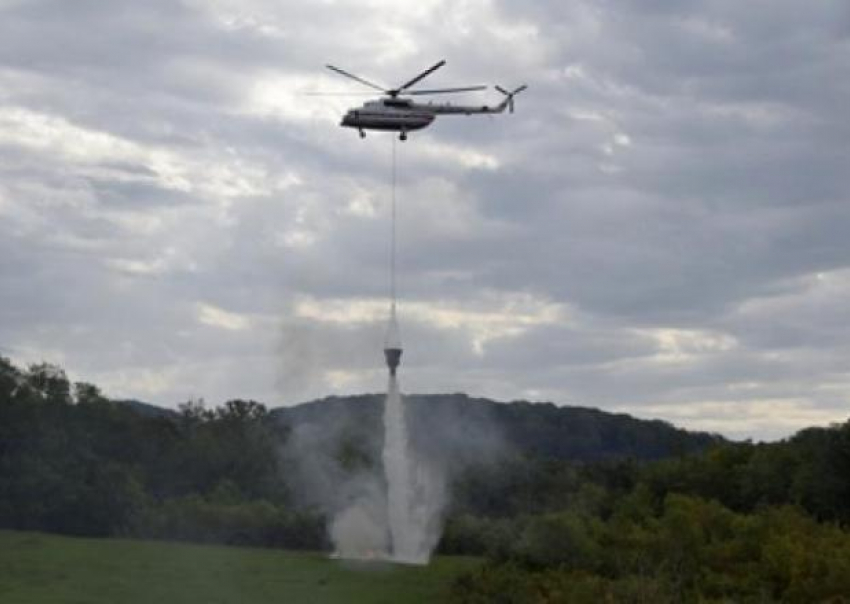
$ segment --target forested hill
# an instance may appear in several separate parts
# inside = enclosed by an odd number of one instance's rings
[[[641,420],[626,414],[611,413],[592,408],[555,405],[551,403],[516,401],[505,403],[483,398],[474,398],[462,393],[406,396],[411,435],[421,447],[440,446],[444,440],[433,435],[446,435],[452,440],[478,441],[483,446],[500,448],[515,454],[560,460],[593,461],[612,459],[654,460],[698,452],[725,441],[720,435],[685,430],[660,420]],[[297,429],[306,424],[330,434],[344,433],[354,438],[380,443],[381,428],[384,394],[365,394],[348,396],[333,396],[293,406],[270,409],[269,414],[283,429]],[[115,401],[145,417],[177,419],[179,412],[134,400]]]
[[[559,406],[549,403],[512,402],[503,403],[457,394],[405,395],[411,436],[419,447],[440,449],[448,443],[464,442],[468,448],[500,448],[514,453],[552,459],[587,461],[621,458],[652,460],[696,452],[723,441],[720,436],[678,429],[660,420],[642,420],[623,414],[613,414],[590,408]],[[306,424],[330,434],[345,433],[358,440],[375,440],[374,435],[381,433],[382,394],[330,397],[296,406],[273,409],[270,413],[276,420],[294,429]]]
[[[526,403],[501,403],[455,395],[408,396],[411,444],[434,467],[445,470],[448,507],[438,552],[488,557],[488,566],[457,581],[454,602],[607,601],[699,602],[846,602],[850,585],[850,422],[806,430],[778,443],[729,442],[712,435],[690,433],[665,424],[590,409]],[[381,473],[382,395],[336,397],[272,411],[254,401],[232,400],[214,409],[190,401],[173,412],[134,401],[110,401],[92,384],[70,382],[61,368],[41,363],[21,370],[0,356],[0,529],[33,530],[99,536],[119,536],[329,550],[328,525],[337,508],[323,496],[339,492],[342,502],[352,493],[341,487]]]
[[[453,442],[465,441],[467,449],[498,448],[503,452],[559,460],[592,461],[615,459],[655,460],[697,452],[725,441],[720,435],[682,430],[660,420],[641,420],[625,414],[611,413],[592,408],[569,406],[557,406],[552,403],[517,401],[504,403],[454,392],[454,394],[406,395],[411,435],[420,448],[440,449],[449,440]],[[379,393],[347,396],[333,396],[289,407],[274,408],[268,413],[282,428],[292,430],[308,424],[314,429],[337,436],[344,434],[361,442],[368,441],[379,446],[384,395]],[[179,417],[175,411],[133,400],[115,401],[146,417]]]

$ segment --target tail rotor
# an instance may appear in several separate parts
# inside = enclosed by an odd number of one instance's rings
[[[493,87],[497,90],[501,93],[506,96],[505,103],[506,103],[510,113],[514,113],[514,96],[527,88],[527,85],[523,85],[510,92],[498,85]]]

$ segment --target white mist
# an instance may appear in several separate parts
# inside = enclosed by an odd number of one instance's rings
[[[439,538],[445,499],[445,482],[442,473],[415,456],[409,444],[405,417],[404,400],[400,394],[396,376],[390,375],[384,413],[384,426],[385,434],[383,454],[384,469],[387,485],[387,515],[390,540],[390,560],[413,564],[427,564]]]
[[[383,461],[387,484],[387,501],[388,523],[391,545],[391,557],[400,561],[417,562],[419,553],[416,544],[416,537],[412,528],[411,508],[414,495],[411,482],[411,464],[403,405],[396,376],[390,375],[384,411],[384,428],[385,432],[383,454]]]

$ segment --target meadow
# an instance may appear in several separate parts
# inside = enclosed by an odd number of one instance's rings
[[[77,538],[25,532],[0,531],[0,601],[4,604],[146,604],[155,602],[159,604],[231,604],[295,603],[302,604],[364,603],[409,604],[444,601],[453,579],[480,564],[474,557],[438,557],[427,567],[407,566],[380,562],[358,563],[330,559],[322,554],[263,549],[133,540]]]

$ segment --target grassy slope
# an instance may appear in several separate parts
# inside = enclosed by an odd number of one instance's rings
[[[439,558],[426,568],[376,563],[358,564],[330,560],[320,554],[306,554],[269,550],[108,539],[101,540],[61,537],[34,533],[0,531],[0,601],[4,604],[135,604],[291,603],[295,604],[344,603],[391,603],[440,602],[454,576],[477,565],[475,560],[466,558]]]

